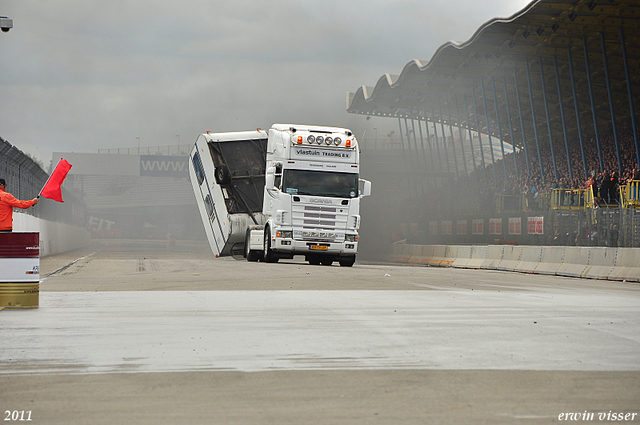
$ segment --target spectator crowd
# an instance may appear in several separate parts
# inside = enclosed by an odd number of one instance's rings
[[[569,145],[570,162],[568,163],[564,141],[561,145],[556,142],[553,147],[553,157],[550,144],[540,146],[540,154],[544,179],[540,174],[540,164],[538,160],[538,151],[534,143],[527,144],[528,152],[521,148],[515,153],[506,156],[504,160],[497,161],[483,170],[478,170],[469,177],[485,187],[479,194],[482,198],[495,194],[519,195],[523,193],[534,198],[544,193],[549,193],[554,189],[584,189],[593,188],[594,196],[603,204],[619,204],[619,187],[625,185],[634,180],[640,180],[634,136],[632,130],[621,130],[619,135],[620,171],[618,165],[618,159],[615,142],[612,134],[599,138],[602,161],[602,168],[600,164],[600,157],[595,139],[590,137],[584,144],[584,162],[582,158],[582,150],[578,139],[573,140]],[[515,173],[514,155],[518,168],[517,178]],[[505,165],[508,177],[503,179]],[[528,155],[529,167],[526,162]],[[491,167],[496,167],[494,173]],[[583,167],[586,162],[587,170]],[[568,170],[571,163],[571,172]],[[553,159],[556,163],[554,169]]]

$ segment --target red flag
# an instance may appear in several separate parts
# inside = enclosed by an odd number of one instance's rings
[[[65,159],[61,159],[53,172],[45,184],[40,193],[40,196],[60,202],[63,202],[61,190],[61,186],[72,166]]]

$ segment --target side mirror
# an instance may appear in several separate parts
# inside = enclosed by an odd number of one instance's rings
[[[367,180],[361,179],[359,181],[359,187],[360,197],[364,197],[372,195],[371,194],[371,182]]]

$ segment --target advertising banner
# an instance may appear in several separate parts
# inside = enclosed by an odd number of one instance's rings
[[[521,235],[521,220],[520,216],[515,218],[509,218],[509,235]]]
[[[437,235],[438,233],[438,222],[436,221],[430,221],[429,224],[429,234],[432,235]]]
[[[467,233],[467,220],[457,220],[457,234],[460,235],[466,235]]]
[[[472,223],[472,234],[476,235],[480,235],[484,234],[484,220],[482,219],[474,219]]]
[[[501,235],[502,233],[502,219],[498,218],[492,218],[494,219],[490,219],[490,232],[488,232],[492,235]]]
[[[528,234],[535,234],[540,235],[544,234],[544,217],[528,217]]]
[[[452,233],[452,221],[443,221],[442,224],[442,234],[445,235],[451,235]]]

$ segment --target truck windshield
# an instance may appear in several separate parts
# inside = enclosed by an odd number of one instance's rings
[[[283,177],[282,192],[290,194],[347,198],[353,198],[358,196],[358,186],[359,176],[355,173],[346,173],[315,171],[296,170],[284,170]]]

